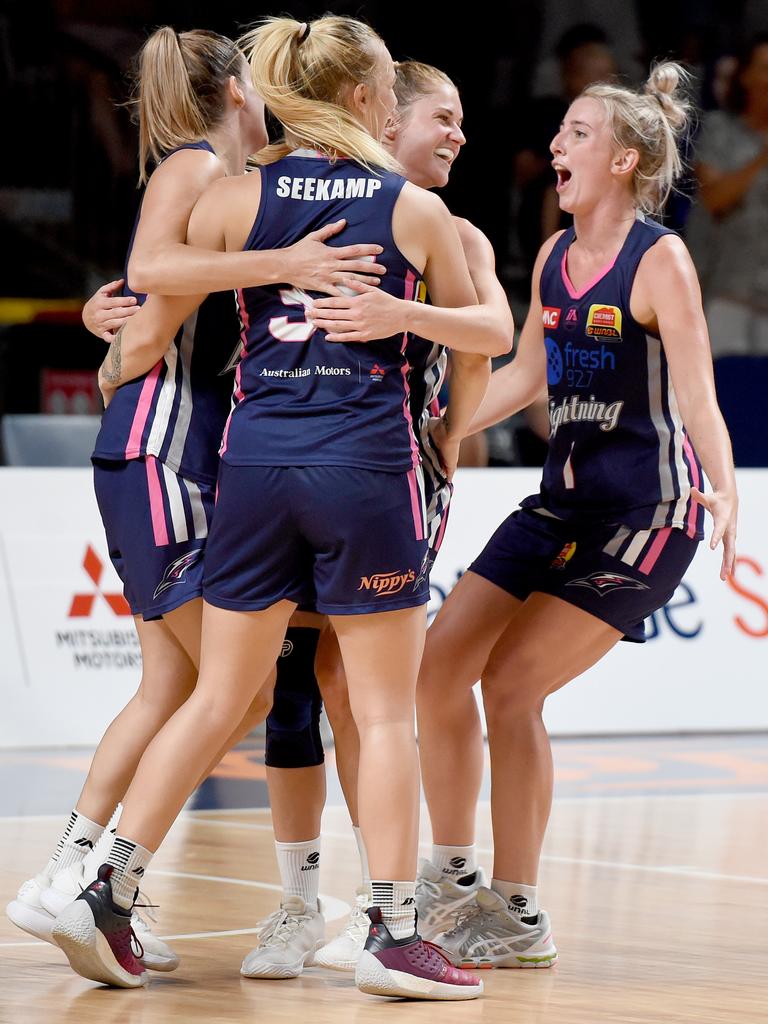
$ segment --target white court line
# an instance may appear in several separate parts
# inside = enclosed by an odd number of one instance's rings
[[[186,939],[201,939],[218,937],[223,936],[236,936],[256,933],[261,929],[255,928],[243,929],[194,933],[187,933],[172,935],[166,935],[159,937],[166,941],[178,941]],[[51,946],[54,944],[41,941],[20,941],[18,942],[0,942],[0,948],[40,947]]]
[[[585,858],[577,858],[543,854],[541,859],[552,863],[573,864],[594,867],[603,867],[615,870],[634,871],[663,874],[707,880],[741,882],[763,885],[768,885],[768,877],[733,875],[672,866],[635,864],[626,862],[616,862]],[[237,822],[222,822],[196,817],[193,821],[215,827],[235,827],[246,830],[272,830],[269,826],[253,823]],[[340,833],[321,830],[322,838],[354,842],[354,835],[351,831],[347,833]],[[477,847],[476,854],[493,857],[493,849]],[[429,849],[431,843],[424,841],[419,844],[420,850]]]
[[[282,886],[253,880],[159,869],[152,869],[152,875],[237,885],[273,891],[282,892]],[[323,906],[323,912],[326,922],[332,923],[348,915],[351,909],[349,903],[320,892],[319,897]],[[215,937],[254,934],[258,932],[259,928],[164,935],[159,938],[168,941],[178,941],[186,939],[202,939]],[[31,947],[51,945],[45,942],[33,940],[12,942],[0,941],[0,948],[8,948]]]

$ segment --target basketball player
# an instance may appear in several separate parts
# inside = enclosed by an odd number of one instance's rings
[[[140,690],[109,728],[96,753],[79,801],[44,870],[24,884],[6,911],[12,922],[48,942],[56,913],[82,890],[85,855],[96,845],[132,777],[140,756],[152,737],[188,695],[196,679],[201,608],[201,560],[213,498],[218,461],[217,448],[230,403],[232,373],[222,373],[239,347],[236,311],[231,293],[213,294],[151,365],[149,374],[118,392],[105,417],[95,451],[96,486],[112,558],[124,582],[142,647],[143,669]],[[254,91],[243,56],[231,40],[207,31],[178,34],[166,26],[152,34],[141,52],[138,87],[142,180],[146,181],[149,157],[160,164],[148,183],[128,255],[126,276],[134,287],[178,288],[181,274],[196,282],[209,279],[222,288],[245,282],[267,282],[283,276],[298,286],[334,291],[356,269],[385,269],[350,259],[351,249],[329,249],[321,242],[343,226],[334,224],[280,252],[208,253],[183,246],[189,212],[206,185],[222,176],[242,173],[247,155],[267,142],[262,102]],[[83,313],[87,324],[100,332],[116,329],[145,299],[127,286],[117,300],[109,294],[124,280],[99,290]],[[136,913],[133,925],[144,946],[143,964],[155,970],[174,970],[179,960]],[[359,246],[356,256],[371,257],[380,246]],[[259,703],[254,710],[260,721],[264,709]],[[248,730],[247,717],[237,734]]]
[[[360,735],[360,818],[372,869],[371,931],[355,977],[361,990],[384,995],[445,999],[475,998],[483,989],[479,979],[453,967],[415,931],[415,870],[418,812],[418,769],[413,722],[414,689],[425,629],[427,547],[418,456],[408,410],[406,338],[343,346],[330,343],[305,320],[310,297],[300,290],[276,287],[242,289],[240,303],[245,349],[236,374],[235,406],[224,434],[216,514],[206,549],[201,667],[197,687],[147,749],[131,786],[110,855],[97,880],[58,918],[53,934],[81,974],[130,988],[145,983],[146,975],[130,948],[130,914],[136,883],[203,770],[239,722],[253,697],[252,678],[265,678],[280,651],[289,616],[305,600],[332,617],[348,675],[352,710]],[[476,299],[455,227],[441,202],[392,173],[395,162],[376,140],[395,104],[393,63],[382,42],[367,26],[350,18],[326,17],[307,25],[286,18],[268,19],[247,40],[254,86],[286,128],[285,142],[264,152],[261,173],[217,182],[201,198],[189,223],[190,244],[232,250],[283,246],[337,214],[345,216],[350,242],[370,231],[382,238],[385,289],[414,298],[422,275],[438,305],[468,307]],[[449,453],[463,434],[487,387],[488,357],[456,355],[452,403],[442,428]],[[144,310],[171,311],[174,324],[189,313],[191,303],[151,296]]]
[[[255,978],[296,978],[311,963],[344,971],[354,971],[369,931],[366,911],[371,901],[367,858],[358,823],[356,783],[359,746],[335,633],[330,629],[321,635],[318,662],[318,680],[335,738],[335,760],[352,821],[361,862],[362,879],[349,921],[343,931],[315,954],[318,938],[317,918],[319,835],[322,803],[307,784],[307,775],[324,760],[319,728],[320,690],[308,699],[305,691],[287,695],[279,677],[266,731],[266,765],[279,864],[292,857],[292,870],[280,874],[285,888],[280,909],[266,922],[257,945],[245,958],[240,973]],[[413,61],[396,63],[397,110],[385,130],[384,141],[410,181],[424,188],[444,187],[465,139],[461,126],[464,117],[458,92],[452,81],[438,69]],[[440,412],[436,402],[445,376],[447,352],[444,346],[412,336],[408,346],[410,404],[424,475],[430,564],[434,561],[445,531],[452,488],[429,433],[429,422]],[[446,321],[451,317],[452,347],[460,351],[482,350],[491,356],[502,352],[475,330],[480,317],[497,316],[506,326],[508,351],[515,330],[505,294],[495,275],[493,251],[485,236],[468,222],[457,218],[456,222],[481,306],[471,307],[471,328],[463,337],[457,329],[462,311],[415,307],[420,315],[435,315],[431,336],[438,338]],[[323,300],[314,303],[314,325],[330,332],[343,325],[344,331],[331,340],[366,340],[405,331],[414,305],[385,293],[371,296],[366,289],[364,297],[337,300],[330,312]],[[344,325],[320,319],[342,316]]]
[[[715,397],[710,350],[696,274],[681,238],[646,216],[660,210],[681,168],[677,142],[688,121],[688,106],[678,90],[685,73],[677,64],[656,66],[640,92],[605,84],[590,85],[571,105],[551,147],[561,209],[574,214],[574,226],[549,238],[540,251],[534,274],[531,305],[515,361],[497,373],[472,429],[481,429],[526,406],[548,383],[551,437],[541,488],[502,524],[448,598],[430,629],[417,692],[421,761],[437,856],[423,910],[445,929],[439,939],[455,962],[505,967],[548,967],[557,955],[547,914],[538,905],[537,868],[551,803],[552,773],[550,746],[541,715],[545,698],[596,663],[620,640],[644,641],[644,619],[670,599],[698,549],[705,507],[713,516],[712,548],[723,541],[722,579],[733,570],[738,502],[729,439]],[[494,865],[491,887],[480,886],[471,902],[458,906],[457,878],[439,869],[452,863],[467,872],[475,868],[474,817],[482,770],[482,733],[471,686],[481,678],[491,758]],[[714,491],[703,495],[702,463]]]

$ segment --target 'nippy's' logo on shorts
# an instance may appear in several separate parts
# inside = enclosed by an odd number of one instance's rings
[[[373,590],[376,596],[392,595],[401,591],[408,583],[412,583],[415,579],[415,572],[410,569],[404,572],[396,571],[386,573],[378,573],[368,576],[362,576],[358,590]]]

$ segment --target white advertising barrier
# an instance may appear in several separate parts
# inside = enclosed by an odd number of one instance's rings
[[[134,623],[122,596],[122,587],[108,557],[104,533],[93,492],[92,473],[78,469],[0,469],[0,691],[3,700],[0,715],[0,747],[96,744],[110,721],[135,691],[140,678],[141,658]]]
[[[109,559],[88,470],[0,469],[0,747],[93,744],[136,688],[140,674],[140,654],[133,624]],[[650,640],[644,645],[620,644],[600,664],[547,701],[547,722],[555,734],[584,734],[768,729],[768,544],[762,522],[768,494],[768,470],[739,473],[741,508],[738,563],[734,579],[726,584],[718,579],[720,556],[703,545],[676,596],[650,621]],[[522,497],[537,490],[538,472],[500,469],[460,471],[446,537],[433,574],[431,611],[434,615],[445,596],[505,516]]]
[[[768,725],[768,536],[765,527],[765,510],[768,497],[768,470],[739,471],[740,510],[736,573],[727,584],[719,579],[722,548],[713,553],[703,542],[674,598],[646,623],[648,641],[642,645],[621,642],[596,666],[547,700],[545,718],[551,733],[560,735],[766,729]],[[445,539],[432,574],[433,600],[430,611],[435,610],[505,516],[527,495],[538,492],[540,471],[491,469],[459,472]],[[711,530],[711,519],[706,519],[707,540]],[[553,634],[554,645],[567,639]]]

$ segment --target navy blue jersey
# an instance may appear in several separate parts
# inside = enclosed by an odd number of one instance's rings
[[[231,404],[234,368],[239,350],[239,328],[234,291],[211,293],[181,327],[162,358],[147,374],[121,386],[116,392],[104,414],[94,453],[95,458],[121,461],[152,455],[174,472],[189,480],[209,484],[215,483],[218,471],[218,448]],[[136,219],[126,259],[124,295],[134,295],[142,305],[146,296],[130,289],[128,282],[128,264],[141,212],[141,208]],[[214,152],[207,140],[178,147]]]
[[[691,486],[702,487],[702,470],[682,423],[662,342],[634,320],[630,310],[630,297],[637,268],[644,253],[669,231],[653,221],[637,218],[614,262],[578,293],[573,287],[567,273],[567,252],[575,237],[574,228],[567,229],[556,243],[542,271],[540,286],[546,351],[550,425],[549,453],[544,468],[540,494],[526,499],[523,506],[541,509],[559,518],[620,523],[635,529],[682,528],[700,538],[704,512],[690,497]]]
[[[242,325],[243,355],[236,374],[235,403],[220,452],[224,461],[233,465],[291,466],[336,465],[403,473],[420,463],[411,416],[406,334],[367,343],[334,344],[305,320],[305,309],[313,303],[312,295],[290,286],[244,288],[238,294]],[[398,298],[417,299],[421,275],[397,249],[392,234],[392,212],[406,179],[388,172],[372,173],[351,160],[332,161],[313,151],[299,150],[279,161],[261,168],[262,191],[259,211],[244,248],[269,249],[287,246],[328,223],[345,217],[348,226],[330,244],[379,243],[385,251],[377,259],[388,268],[379,287]]]

